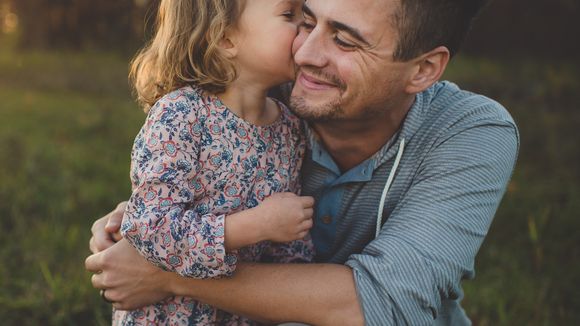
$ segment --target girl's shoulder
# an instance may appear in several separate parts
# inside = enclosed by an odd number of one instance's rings
[[[150,109],[149,116],[163,115],[165,116],[170,115],[184,119],[189,121],[197,119],[199,112],[213,105],[212,98],[206,94],[203,90],[195,86],[188,85],[172,91],[161,97]]]
[[[273,97],[270,98],[277,104],[280,109],[281,115],[281,120],[293,128],[297,128],[300,129],[301,127],[301,119],[295,115],[287,105],[278,99]]]
[[[187,85],[172,91],[163,96],[158,100],[154,106],[169,107],[188,105],[192,109],[198,106],[207,104],[207,97],[201,89],[195,86]]]

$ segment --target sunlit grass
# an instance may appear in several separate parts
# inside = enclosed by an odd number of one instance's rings
[[[126,84],[126,73],[119,73],[118,68],[127,64],[113,55],[86,55],[87,67],[84,54],[27,53],[11,57],[4,52],[0,56],[0,174],[0,260],[0,316],[2,325],[69,325],[106,324],[110,322],[110,306],[106,305],[90,285],[90,275],[84,271],[83,264],[88,252],[89,229],[95,217],[102,215],[118,201],[127,197],[130,189],[128,176],[129,154],[132,140],[145,116],[131,99]],[[107,83],[103,89],[93,83]],[[52,81],[48,76],[54,74]]]

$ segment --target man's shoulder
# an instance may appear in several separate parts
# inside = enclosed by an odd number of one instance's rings
[[[513,118],[505,107],[496,101],[486,96],[462,89],[453,82],[443,81],[436,84],[425,92],[424,96],[429,103],[429,109],[427,113],[428,119],[434,122],[444,123],[449,126],[456,125],[458,126],[486,124],[494,124],[511,125],[515,130],[516,126]]]

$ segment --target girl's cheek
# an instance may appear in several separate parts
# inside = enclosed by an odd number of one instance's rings
[[[302,45],[308,34],[300,29],[298,29],[298,32],[295,38],[294,39],[292,47],[292,54],[294,55]]]

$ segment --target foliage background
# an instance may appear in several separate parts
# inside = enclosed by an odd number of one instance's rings
[[[110,310],[90,285],[90,274],[84,271],[83,260],[88,254],[89,227],[94,219],[108,212],[116,203],[129,195],[128,164],[132,141],[145,116],[132,100],[126,77],[128,61],[146,36],[145,17],[153,16],[155,1],[141,0],[93,1],[83,0],[0,0],[0,325],[105,325],[110,321]],[[452,63],[446,77],[465,88],[488,95],[506,106],[520,125],[521,145],[518,165],[507,193],[476,262],[477,278],[464,283],[466,291],[465,308],[476,325],[580,325],[580,225],[580,150],[578,132],[580,125],[580,68],[578,62],[580,42],[572,40],[573,31],[579,31],[580,4],[576,1],[504,0],[493,2],[478,21],[462,55]]]

